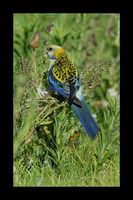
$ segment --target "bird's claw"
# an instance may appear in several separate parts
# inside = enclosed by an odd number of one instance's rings
[[[40,88],[37,88],[37,90],[38,94],[41,99],[44,99],[45,97],[48,93],[49,92],[45,90],[41,90]]]

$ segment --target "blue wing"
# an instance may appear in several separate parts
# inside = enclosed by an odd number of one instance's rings
[[[52,90],[57,92],[58,94],[62,96],[66,99],[74,99],[75,96],[77,91],[79,90],[80,84],[79,76],[77,77],[79,78],[77,78],[72,81],[71,82],[67,81],[64,83],[62,83],[55,79],[51,71],[49,71],[48,78],[48,80],[50,84],[50,86]]]
[[[56,80],[51,72],[49,72],[49,74],[48,79],[52,90],[56,91],[57,92],[67,100],[70,104],[70,105],[76,116],[80,121],[86,132],[92,139],[97,135],[100,129],[99,128],[92,115],[91,114],[89,109],[82,94],[81,90],[79,77],[71,82],[63,83],[60,82]]]

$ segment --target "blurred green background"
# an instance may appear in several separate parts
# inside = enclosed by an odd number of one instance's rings
[[[14,62],[14,162],[14,186],[119,186],[119,175],[120,171],[119,167],[120,157],[119,152],[120,148],[119,139],[119,61],[119,30],[120,18],[119,14],[54,14],[14,14],[14,44],[13,48]],[[36,88],[47,89],[48,86],[47,73],[49,66],[49,59],[45,52],[47,44],[55,44],[64,47],[72,62],[76,65],[80,72],[84,96],[101,130],[99,136],[93,141],[90,140],[84,131],[79,122],[71,111],[68,105],[64,102],[60,103],[57,99],[47,94],[45,99],[41,100],[37,93]],[[36,32],[40,32],[39,44],[38,48],[34,49],[29,47]],[[74,134],[75,131],[80,131],[80,136],[71,141],[70,139]]]

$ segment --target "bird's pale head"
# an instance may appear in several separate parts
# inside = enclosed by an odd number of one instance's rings
[[[64,49],[62,47],[55,45],[50,45],[46,48],[47,52],[47,53],[51,59],[57,59],[61,57],[63,54],[64,56]]]

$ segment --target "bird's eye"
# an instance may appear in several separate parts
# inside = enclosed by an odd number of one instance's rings
[[[50,47],[49,50],[50,51],[53,49]]]

